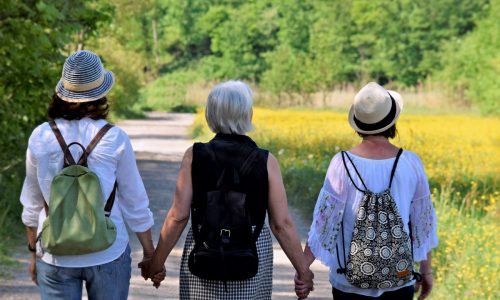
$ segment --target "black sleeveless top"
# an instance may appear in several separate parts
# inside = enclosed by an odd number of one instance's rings
[[[245,176],[240,176],[240,190],[234,190],[246,194],[246,200],[248,212],[250,213],[252,225],[260,225],[264,223],[268,204],[268,178],[267,165],[268,151],[257,147],[256,143],[252,139],[244,135],[226,134],[218,134],[208,143],[194,143],[193,148],[192,171],[193,199],[191,207],[193,229],[202,222],[207,200],[207,192],[216,190],[217,181],[221,174],[220,170],[229,165],[238,171],[254,149],[256,149],[257,153],[252,162],[251,167]],[[213,154],[208,150],[209,145],[215,154],[217,162],[213,160]]]

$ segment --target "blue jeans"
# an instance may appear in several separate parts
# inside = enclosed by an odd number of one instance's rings
[[[95,266],[75,268],[61,267],[48,264],[39,259],[36,261],[37,273],[37,278],[40,289],[42,300],[74,300],[82,300],[82,285],[85,280],[85,283],[89,300],[122,300],[127,299],[131,275],[131,263],[130,248],[128,245],[123,254],[114,261],[104,264]]]

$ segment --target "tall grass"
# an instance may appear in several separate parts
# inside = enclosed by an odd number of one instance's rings
[[[140,101],[134,106],[145,110],[171,111],[174,106],[189,106],[191,110],[195,106],[203,106],[211,89],[217,83],[203,78],[203,70],[194,67],[184,70],[180,70],[163,75],[147,85],[141,91]],[[459,112],[470,114],[472,112],[476,113],[480,110],[464,99],[463,95],[457,95],[457,92],[447,87],[429,80],[412,87],[401,87],[389,84],[385,87],[399,91],[405,100],[405,110],[420,114],[451,114]],[[267,107],[306,107],[320,109],[326,108],[345,111],[361,86],[355,83],[349,83],[335,86],[328,90],[308,93],[285,93],[275,94],[266,90],[255,84],[251,84],[256,105]]]
[[[500,228],[498,220],[500,209],[499,201],[500,165],[500,119],[466,115],[411,115],[403,114],[398,122],[399,134],[394,143],[417,153],[423,160],[430,183],[438,218],[438,233],[440,244],[434,251],[435,288],[430,299],[500,299],[500,285],[497,279],[500,274],[499,244],[496,234]],[[318,192],[322,185],[326,170],[333,155],[340,150],[348,149],[360,141],[348,124],[345,113],[323,111],[254,109],[255,131],[250,134],[258,144],[275,154],[280,162],[290,204],[301,210],[304,217],[310,221]],[[207,129],[202,112],[199,112],[193,129],[199,140],[207,140],[212,136]]]

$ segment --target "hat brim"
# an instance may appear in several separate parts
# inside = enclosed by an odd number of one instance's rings
[[[388,90],[388,91],[395,101],[396,105],[396,111],[394,119],[387,125],[381,128],[374,130],[368,131],[360,129],[356,124],[354,120],[354,105],[351,106],[349,112],[348,117],[348,121],[351,127],[357,132],[364,134],[375,134],[383,132],[388,129],[395,124],[398,119],[403,106],[403,102],[401,97],[398,93]]]
[[[115,82],[115,77],[113,73],[109,70],[105,70],[104,79],[101,85],[93,89],[86,91],[79,92],[75,92],[68,90],[64,88],[62,80],[60,80],[56,86],[55,91],[59,98],[67,102],[76,103],[81,103],[94,101],[102,98],[107,95],[113,86]]]

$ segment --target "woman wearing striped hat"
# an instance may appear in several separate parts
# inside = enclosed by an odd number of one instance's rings
[[[109,108],[106,96],[115,82],[114,74],[104,68],[99,57],[90,51],[77,51],[68,57],[64,65],[61,78],[56,87],[48,112],[51,122],[46,122],[35,128],[29,140],[26,159],[26,177],[20,198],[23,207],[22,220],[27,229],[28,249],[33,253],[29,269],[33,281],[39,285],[42,299],[82,299],[82,285],[84,281],[89,299],[127,299],[131,272],[131,258],[125,221],[136,234],[142,245],[145,257],[151,256],[154,250],[150,229],[153,224],[152,214],[149,208],[149,200],[139,173],[130,141],[126,133],[118,127],[110,125],[106,120]],[[77,255],[61,255],[42,248],[43,242],[37,241],[48,213],[51,217],[51,184],[54,178],[66,164],[65,160],[71,157],[73,162],[82,155],[86,158],[88,169],[98,176],[103,196],[102,201],[107,203],[112,199],[110,208],[106,207],[107,215],[116,228],[116,238],[111,240],[106,249]],[[81,144],[85,151],[79,147],[66,147],[74,142]],[[74,229],[67,226],[61,230]],[[70,155],[63,154],[66,150]]]

